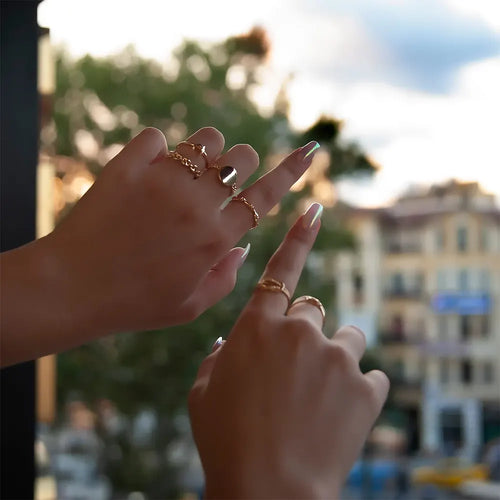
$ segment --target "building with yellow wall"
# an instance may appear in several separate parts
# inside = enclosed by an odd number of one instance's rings
[[[376,349],[392,377],[395,402],[409,416],[412,447],[435,451],[452,451],[474,456],[484,442],[500,434],[500,211],[493,196],[486,193],[475,183],[451,182],[422,191],[407,193],[389,207],[377,209],[345,208],[345,219],[359,241],[356,252],[341,252],[336,259],[337,292],[337,316],[341,324],[356,323],[367,331],[369,345]]]

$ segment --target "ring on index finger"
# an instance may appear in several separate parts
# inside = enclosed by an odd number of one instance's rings
[[[287,301],[287,305],[289,308],[291,298],[290,293],[283,282],[272,278],[265,278],[260,280],[256,286],[256,290],[261,290],[274,292],[281,293],[286,297]]]
[[[231,197],[231,202],[240,202],[244,204],[251,212],[253,217],[253,224],[251,228],[252,229],[254,229],[258,225],[260,217],[253,204],[251,203],[240,193],[232,198]]]

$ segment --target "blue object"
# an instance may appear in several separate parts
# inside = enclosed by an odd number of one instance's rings
[[[444,314],[475,315],[488,314],[491,308],[491,299],[489,294],[483,293],[474,293],[458,292],[456,293],[444,293],[436,294],[432,300],[432,306],[435,313]]]

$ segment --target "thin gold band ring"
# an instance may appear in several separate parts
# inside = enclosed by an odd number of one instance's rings
[[[176,151],[170,151],[166,153],[166,157],[171,158],[180,162],[184,166],[188,168],[193,175],[193,178],[196,179],[202,175],[202,171],[188,158],[184,156]]]
[[[324,326],[326,318],[326,312],[324,307],[320,300],[315,297],[306,295],[297,298],[293,301],[288,310],[295,305],[302,303],[307,303],[314,306],[320,311],[322,318],[322,326]]]
[[[290,306],[290,302],[291,298],[290,294],[288,290],[283,282],[272,278],[264,278],[259,281],[256,286],[256,289],[261,290],[282,293],[286,297],[288,306]]]
[[[188,141],[182,141],[178,143],[177,147],[182,144],[186,145],[192,148],[193,150],[198,152],[204,159],[207,164],[208,162],[208,157],[205,146],[201,144],[198,144],[192,143]]]
[[[231,197],[231,202],[235,202],[237,201],[243,203],[252,212],[253,220],[253,224],[251,229],[254,229],[258,224],[260,218],[253,204],[251,203],[240,193],[232,198]]]

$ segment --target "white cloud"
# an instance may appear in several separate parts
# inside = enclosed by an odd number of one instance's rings
[[[246,31],[258,23],[268,29],[273,45],[271,65],[266,78],[271,84],[266,95],[269,102],[284,77],[290,73],[296,75],[290,86],[292,122],[298,127],[308,127],[321,113],[330,113],[345,121],[345,137],[358,141],[384,168],[373,180],[360,183],[344,182],[340,184],[341,193],[353,201],[370,205],[384,203],[407,187],[409,183],[434,182],[453,177],[479,181],[500,196],[497,143],[500,132],[496,117],[499,116],[500,60],[494,59],[468,64],[458,72],[453,86],[438,96],[392,85],[390,72],[394,62],[385,42],[366,26],[367,10],[376,9],[373,3],[357,0],[353,7],[347,2],[311,2],[307,0],[255,0],[251,2],[197,1],[187,4],[154,0],[88,0],[84,1],[44,0],[39,7],[39,23],[50,27],[52,40],[57,43],[64,42],[73,54],[109,55],[132,43],[142,55],[164,61],[184,37],[205,41],[217,41]],[[500,3],[496,0],[442,0],[441,4],[436,0],[436,5],[447,5],[466,18],[481,19],[496,32],[500,32]],[[367,74],[378,72],[378,80],[367,78]],[[411,27],[418,36],[418,22]],[[421,26],[421,37],[425,37],[425,26]],[[365,6],[364,17],[357,12]],[[381,6],[377,14],[385,14]]]

